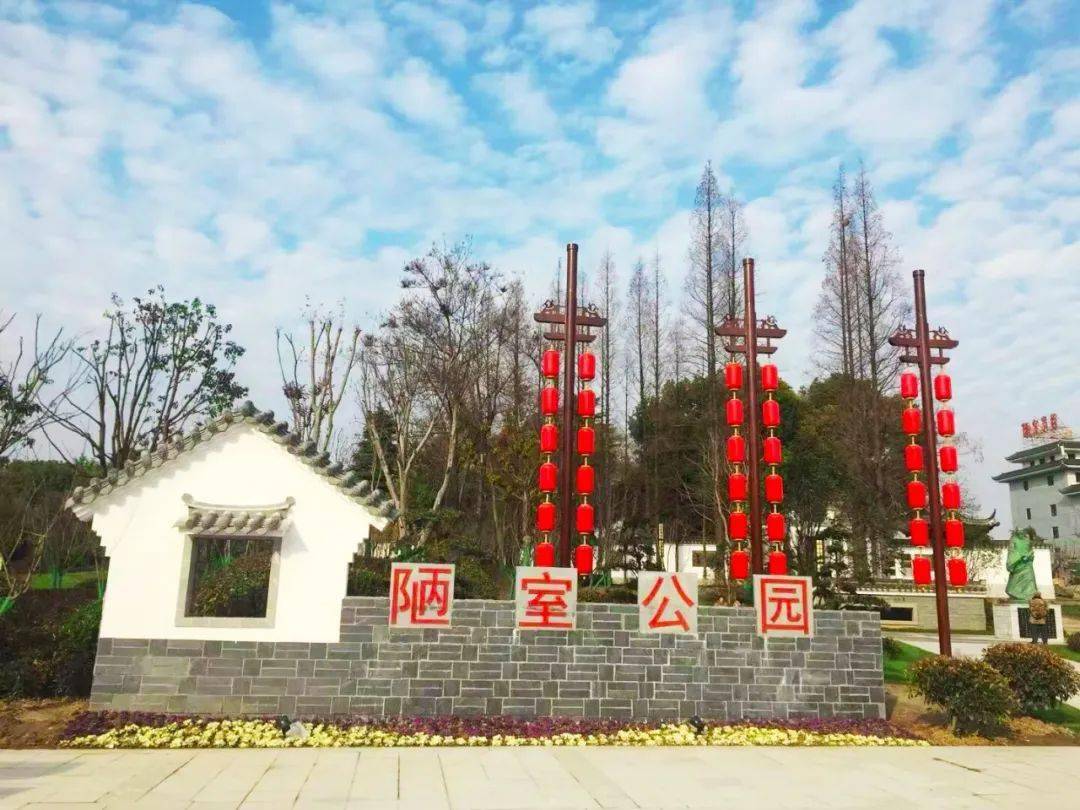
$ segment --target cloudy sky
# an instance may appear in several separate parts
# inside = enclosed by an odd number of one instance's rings
[[[788,378],[801,384],[814,374],[810,315],[821,281],[832,180],[839,164],[867,163],[908,284],[911,268],[927,268],[932,322],[946,324],[962,342],[953,365],[959,425],[982,445],[985,461],[969,460],[969,480],[983,506],[1005,508],[1004,489],[988,480],[1019,442],[1019,422],[1052,411],[1080,426],[1080,93],[1080,11],[1075,0],[784,2],[580,2],[545,3],[415,2],[179,3],[0,0],[0,309],[79,333],[93,327],[113,290],[127,297],[161,281],[174,296],[199,294],[217,304],[249,351],[241,372],[258,400],[276,406],[273,327],[292,324],[306,296],[328,305],[340,300],[363,326],[394,300],[401,264],[433,242],[472,236],[476,254],[523,278],[539,300],[568,241],[580,242],[583,268],[591,271],[604,248],[612,250],[624,279],[635,257],[660,251],[673,308],[682,290],[692,189],[706,159],[747,204],[750,247],[760,269],[761,311],[774,313],[790,331],[777,358]]]

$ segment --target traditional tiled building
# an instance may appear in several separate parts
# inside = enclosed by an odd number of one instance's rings
[[[1080,439],[1063,434],[1032,445],[1007,457],[1006,461],[1020,466],[993,477],[995,481],[1009,485],[1012,527],[1018,529],[1031,528],[1041,538],[1053,545],[1071,551],[1080,551]]]

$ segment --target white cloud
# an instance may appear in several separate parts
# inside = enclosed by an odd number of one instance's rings
[[[589,0],[581,2],[541,4],[532,8],[524,14],[524,30],[527,37],[538,43],[546,56],[576,65],[596,67],[609,61],[619,46],[619,40],[610,28],[596,24],[596,5]]]
[[[411,58],[402,65],[401,69],[393,74],[386,83],[384,92],[387,101],[394,109],[412,121],[444,129],[451,129],[460,125],[464,117],[463,104],[446,80],[434,72],[426,62],[417,58]]]
[[[476,78],[476,84],[481,90],[497,99],[508,116],[512,126],[517,132],[528,135],[551,135],[559,130],[559,120],[545,93],[536,86],[530,73],[523,71],[481,74]]]

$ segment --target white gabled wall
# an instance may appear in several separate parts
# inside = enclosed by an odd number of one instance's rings
[[[339,637],[340,610],[346,591],[347,567],[373,523],[379,529],[384,523],[252,425],[237,424],[124,487],[87,505],[93,516],[93,528],[101,538],[110,563],[100,635],[109,638],[185,639],[335,642]],[[254,506],[279,503],[292,496],[291,526],[282,539],[274,626],[266,628],[177,626],[176,620],[185,534],[176,526],[188,514],[182,495],[191,494],[196,501],[234,506]]]

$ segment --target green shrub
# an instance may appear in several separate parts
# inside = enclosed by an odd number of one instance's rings
[[[637,600],[636,582],[633,586],[622,585],[618,586],[591,587],[579,588],[578,593],[578,603],[603,603],[634,604]]]
[[[884,656],[895,658],[901,656],[901,648],[899,642],[892,638],[887,636],[882,636],[882,642],[883,652]]]
[[[196,616],[231,617],[260,617],[266,614],[271,561],[271,554],[264,552],[252,552],[240,556],[211,570],[197,586],[191,598],[190,613]]]
[[[78,696],[90,694],[102,609],[102,600],[96,599],[77,608],[64,619],[58,629],[56,651],[57,659],[55,671],[57,693],[68,696]]]
[[[1006,718],[1017,711],[1018,705],[1006,678],[987,663],[975,659],[932,656],[914,662],[910,667],[911,693],[922,697],[929,703],[945,711],[954,729],[961,734],[990,729],[1003,723]]]
[[[1080,632],[1074,632],[1069,635],[1066,640],[1066,646],[1071,650],[1075,652],[1080,652]]]
[[[1043,645],[1023,643],[1009,643],[991,646],[983,653],[983,660],[1005,677],[1024,713],[1028,714],[1041,709],[1050,709],[1080,691],[1080,676],[1070,663]]]

